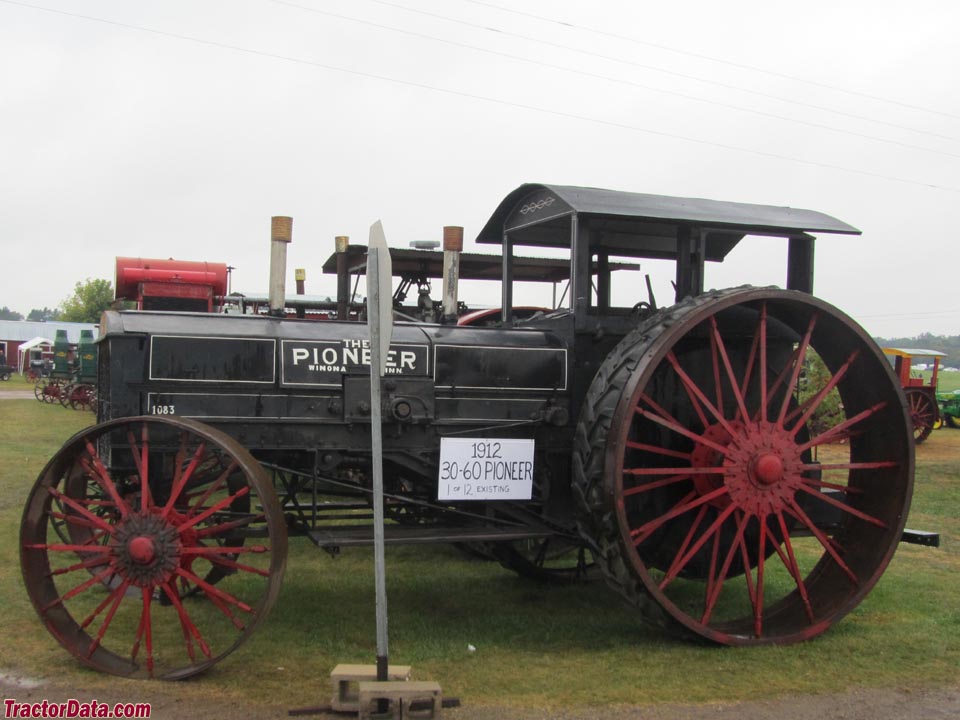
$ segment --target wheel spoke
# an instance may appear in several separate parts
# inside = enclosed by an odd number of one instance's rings
[[[790,501],[790,508],[787,512],[802,523],[814,536],[819,542],[824,549],[844,572],[854,585],[859,586],[860,582],[855,574],[840,557],[829,538],[819,529],[796,502]]]
[[[664,577],[659,584],[662,591],[682,568],[680,562],[704,518],[708,509],[706,505],[701,506],[695,519],[691,526]]]
[[[815,326],[818,318],[818,314],[812,314],[808,325],[807,330],[793,355],[792,370],[778,417],[777,422],[782,428],[793,395],[791,390],[796,387],[803,364],[803,360],[810,343]],[[786,366],[790,367],[791,363]]]
[[[255,522],[262,522],[265,516],[261,515],[251,515],[232,521],[204,527],[196,531],[196,537],[201,538],[219,535],[227,531],[247,526]]]
[[[728,448],[712,440],[701,434],[695,433],[683,427],[674,421],[672,422],[661,416],[639,408],[635,412],[646,418],[683,436],[707,446],[726,456],[730,452]]]
[[[120,495],[118,490],[109,473],[100,458],[98,453],[89,440],[85,440],[85,445],[89,461],[90,470],[88,473],[107,493],[121,514],[121,516],[126,516],[130,513],[130,509]],[[83,464],[83,458],[80,463]]]
[[[721,487],[702,496],[696,491],[690,493],[681,500],[673,509],[661,516],[645,524],[639,528],[630,532],[635,545],[639,545],[646,540],[649,535],[670,520],[724,495],[728,492],[725,487]]]
[[[688,474],[677,475],[659,480],[645,483],[641,485],[634,486],[623,490],[623,496],[628,496],[646,492],[664,487],[668,485],[692,479],[692,475]]]
[[[736,506],[731,504],[723,510],[709,527],[679,561],[676,557],[674,562],[664,578],[660,584],[660,588],[664,589],[689,563],[696,555],[707,541],[712,537],[718,534],[722,526],[725,522],[736,509]],[[694,525],[699,526],[699,521]],[[694,532],[692,528],[690,535]],[[680,548],[682,553],[684,548]]]
[[[676,357],[671,350],[667,355],[667,359],[680,379],[692,407],[700,420],[702,427],[706,428],[711,424],[706,415],[701,405],[700,398],[705,399],[702,392],[698,392],[699,388],[695,390],[691,390],[691,381],[686,373],[682,370]]]
[[[720,425],[732,435],[736,432],[724,416],[722,412],[713,405],[698,386],[682,368],[671,350],[667,355],[667,359],[680,379],[688,395],[694,395],[709,411]],[[691,400],[705,428],[711,424],[691,396]]]
[[[813,447],[834,440],[836,436],[886,407],[886,400],[873,406],[836,425],[805,443],[798,446],[797,451],[801,453]]]
[[[249,493],[249,487],[245,486],[235,493],[221,500],[206,510],[184,522],[178,526],[178,531],[182,533],[186,530],[205,520],[234,502],[238,499],[245,496]]]
[[[705,595],[704,610],[701,621],[704,625],[708,624],[720,595],[724,583],[737,550],[743,546],[746,520],[738,510],[733,516],[737,526],[736,536],[729,547],[718,577],[711,576]],[[749,592],[751,599],[754,594],[750,586]],[[749,575],[749,566],[745,572]]]
[[[66,567],[53,570],[48,574],[51,576],[56,576],[65,574],[79,570],[87,570],[104,565],[105,561],[105,557],[95,557]]]
[[[180,567],[175,570],[176,574],[184,578],[190,582],[200,587],[209,596],[214,596],[236,607],[245,612],[252,613],[253,609],[248,605],[240,600],[225,592],[220,590],[185,568]]]
[[[754,633],[757,638],[762,637],[762,618],[764,606],[764,576],[766,553],[766,540],[767,526],[765,517],[757,517],[760,529],[759,540],[759,547],[757,563],[757,575],[756,590],[754,606]]]
[[[744,389],[738,388],[737,380],[724,343],[720,334],[715,315],[711,317],[711,338],[715,356],[719,353],[737,405],[738,413],[736,417],[749,418],[744,397]],[[715,381],[719,387],[720,383],[719,372],[715,370]],[[723,404],[718,390],[718,407],[722,408]],[[714,366],[716,366],[716,357],[714,357]],[[743,380],[746,384],[747,378]]]
[[[857,349],[852,351],[844,363],[817,394],[816,394],[808,401],[809,405],[790,431],[794,437],[804,427],[809,419],[826,398],[829,393],[834,389],[845,376],[858,356],[860,351]]]
[[[65,495],[55,488],[50,487],[47,491],[61,503],[66,505],[78,513],[92,523],[98,528],[109,534],[113,535],[113,527],[103,519],[93,514],[82,505],[73,499]]]
[[[786,553],[786,558],[778,551],[785,566],[793,578],[807,613],[808,620],[812,623],[814,622],[814,614],[807,590],[798,565],[790,537],[787,525],[783,516],[783,513],[778,511],[777,514],[778,522]]]
[[[129,586],[129,582],[124,581],[115,589],[80,626],[86,628],[106,606],[110,603],[110,608],[99,629],[96,636],[89,645],[86,655],[89,660],[100,645]]]
[[[207,487],[197,502],[192,505],[187,513],[187,518],[192,517],[209,499],[212,495],[222,489],[226,484],[228,477],[236,471],[238,465],[234,460],[228,467],[216,480]]]
[[[641,443],[632,440],[628,440],[625,445],[631,449],[644,451],[684,460],[690,460],[691,456],[690,452],[684,452],[658,446]]]
[[[269,551],[269,548],[262,546],[238,546],[234,547],[218,546],[192,546],[182,548],[181,553],[185,555],[211,556],[220,555],[226,555],[242,553],[248,553],[261,554]]]
[[[181,444],[181,448],[177,456],[177,464],[178,472],[175,478],[172,490],[169,498],[161,513],[161,517],[166,518],[174,506],[184,488],[189,481],[206,450],[206,443],[201,441],[194,453],[188,466],[180,473],[181,463],[181,458],[185,450],[185,438]]]
[[[141,481],[141,512],[146,513],[152,504],[148,475],[149,473],[148,462],[149,441],[147,424],[143,423],[141,427],[141,444],[138,448],[132,429],[127,431],[127,437],[138,475]]]
[[[195,662],[195,654],[191,637],[195,638],[203,654],[208,658],[212,658],[212,653],[209,647],[184,607],[175,589],[168,581],[161,586],[164,592],[177,612],[183,634],[188,656],[192,662]]]
[[[761,304],[759,331],[759,350],[760,372],[760,402],[761,422],[767,422],[768,403],[767,366],[768,351],[767,344],[767,302]]]
[[[864,521],[887,530],[888,525],[879,519],[853,508],[845,503],[838,500],[830,495],[823,493],[817,491],[802,484],[800,488],[803,492]]]
[[[108,567],[94,575],[81,584],[76,586],[61,596],[56,598],[45,605],[42,609],[45,612],[56,606],[62,605],[67,601],[83,592],[93,586],[101,583],[116,570],[111,566]]]

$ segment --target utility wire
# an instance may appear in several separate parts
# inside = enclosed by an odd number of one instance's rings
[[[828,84],[756,66],[698,53],[652,42],[633,37],[589,27],[494,4],[480,0],[461,0],[464,2],[526,17],[554,24],[657,49],[710,61],[716,63],[760,73],[809,85],[894,105],[909,109],[956,119],[960,119],[960,116],[935,109],[915,105],[896,100]]]
[[[628,131],[666,138],[815,167],[833,170],[911,185],[936,189],[960,194],[960,188],[913,180],[765,151],[705,140],[694,137],[655,130],[639,126],[516,102],[509,101],[494,97],[434,86],[427,84],[269,52],[123,22],[20,2],[16,0],[0,0],[2,4],[25,8],[180,40],[254,56],[270,58],[282,61],[419,89],[446,95],[466,98],[482,102],[526,110],[551,116],[587,122]]]
[[[384,30],[417,38],[505,58],[516,61],[567,72],[589,78],[602,80],[706,104],[734,110],[823,130],[925,152],[960,159],[960,154],[940,150],[858,132],[824,124],[803,120],[728,103],[711,100],[676,91],[663,89],[632,81],[503,52],[410,30],[307,6],[288,0],[268,0],[272,3]]]
[[[753,95],[855,119],[957,142],[958,138],[875,119],[870,117],[851,113],[735,85],[729,84],[655,66],[578,48],[568,45],[481,24],[407,6],[387,0],[367,0],[373,3],[472,28],[495,33],[525,41],[643,69]]]

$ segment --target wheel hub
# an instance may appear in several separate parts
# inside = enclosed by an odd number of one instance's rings
[[[716,473],[694,475],[694,486],[702,496],[725,486],[729,493],[711,500],[710,504],[723,510],[732,502],[749,514],[764,516],[787,508],[801,483],[802,461],[795,441],[784,429],[772,423],[744,423],[740,421],[729,421],[724,425],[717,423],[706,428],[702,433],[705,442],[697,443],[691,455],[692,466],[698,468],[716,468]],[[726,453],[721,453],[714,445],[726,447]]]
[[[134,562],[140,565],[148,565],[156,558],[156,547],[152,539],[147,536],[138,536],[129,541],[127,548],[129,555]]]
[[[136,514],[128,517],[118,525],[115,534],[116,565],[121,575],[135,585],[142,587],[153,587],[165,583],[172,575],[179,563],[181,549],[182,545],[176,528],[170,523],[156,514]]]
[[[742,432],[729,447],[730,452],[724,461],[725,473],[724,481],[733,502],[749,514],[761,517],[784,511],[792,505],[794,496],[802,484],[802,460],[794,439],[782,428],[772,423],[755,423],[744,426]]]

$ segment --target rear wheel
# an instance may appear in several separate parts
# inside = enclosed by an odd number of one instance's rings
[[[245,449],[223,433],[196,422],[172,418],[143,417],[112,421],[84,430],[69,440],[42,472],[29,497],[21,526],[21,563],[26,589],[45,626],[70,653],[94,669],[118,675],[179,679],[204,671],[239,646],[268,612],[278,593],[286,557],[286,529],[274,490],[262,468]]]
[[[581,527],[609,581],[651,621],[683,634],[736,645],[794,642],[818,635],[857,605],[880,577],[899,541],[912,491],[913,444],[895,378],[875,345],[858,326],[830,306],[802,293],[769,289],[740,289],[709,293],[655,314],[624,340],[599,369],[586,398],[575,440],[574,476],[582,510]],[[813,353],[822,359],[825,372],[814,372]]]

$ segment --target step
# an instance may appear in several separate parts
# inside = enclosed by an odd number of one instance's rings
[[[440,720],[442,711],[442,692],[439,684],[434,681],[361,681],[359,685],[359,720]]]
[[[357,712],[359,708],[359,683],[363,681],[377,681],[377,666],[373,664],[338,664],[333,670],[330,675],[333,691],[331,706],[333,710],[343,712]],[[411,673],[411,667],[404,665],[389,665],[388,670],[388,679],[395,681],[407,681]]]

